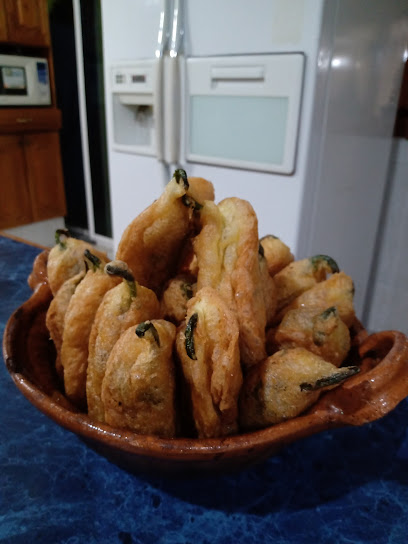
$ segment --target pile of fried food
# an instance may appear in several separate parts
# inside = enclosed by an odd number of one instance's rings
[[[131,222],[123,234],[113,262],[86,242],[70,237],[67,231],[56,231],[56,245],[50,250],[47,266],[48,281],[53,297],[47,313],[46,324],[56,348],[56,369],[63,383],[66,397],[93,420],[139,433],[169,438],[180,436],[204,438],[224,436],[263,428],[297,416],[315,403],[323,392],[336,386],[360,370],[355,366],[342,366],[350,349],[350,328],[355,320],[353,279],[340,270],[332,258],[321,254],[297,261],[287,246],[277,237],[269,235],[259,239],[257,217],[249,202],[232,196],[215,204],[213,183],[201,178],[188,178],[184,170],[177,170],[160,197]]]

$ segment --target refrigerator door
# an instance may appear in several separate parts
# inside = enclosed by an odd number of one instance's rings
[[[172,8],[172,2],[168,0],[102,0],[102,15],[104,50],[109,56],[103,60],[110,62],[111,60],[118,61],[142,59],[151,59],[157,57],[167,45]]]
[[[291,159],[281,171],[271,170],[271,163],[263,170],[253,170],[254,160],[247,161],[250,165],[237,162],[232,166],[214,156],[214,142],[208,141],[208,130],[206,145],[213,145],[204,163],[204,153],[194,154],[185,130],[181,131],[181,164],[190,176],[201,176],[210,180],[214,183],[217,202],[226,197],[236,196],[248,200],[253,206],[258,217],[260,236],[271,234],[278,236],[296,252],[304,183],[304,175],[309,158],[308,147],[313,106],[323,7],[323,0],[255,0],[249,4],[246,0],[209,0],[205,2],[186,2],[185,18],[186,22],[184,48],[185,62],[181,66],[182,70],[196,63],[216,62],[218,58],[234,59],[245,56],[251,65],[253,56],[262,58],[292,56],[303,59],[303,67],[296,72],[301,75],[301,99],[298,123],[294,122],[285,137],[278,129],[274,136]],[[241,82],[233,79],[233,70],[226,74],[215,70],[215,87],[211,82],[211,74],[207,72],[207,81],[200,90],[198,84],[195,90],[199,102],[205,88],[208,97],[217,102],[218,109],[223,110],[219,100],[224,100],[219,88],[239,89],[250,97],[244,103],[247,111],[251,109],[250,102],[262,97],[255,94],[263,85],[251,66]],[[237,138],[232,125],[222,127],[224,132],[217,132],[216,124],[221,120],[214,113],[206,119],[202,112],[200,123],[208,122],[212,127],[212,137],[218,141],[223,133],[223,146],[232,144]],[[190,122],[189,101],[181,109],[182,127],[189,127]],[[289,97],[291,92],[295,98],[293,104],[299,105],[299,78],[294,89],[285,89],[283,96]],[[252,132],[246,134],[239,130],[244,142],[241,149],[246,156],[250,147]],[[271,133],[275,127],[266,125],[265,139],[260,146],[270,145]],[[181,94],[188,98],[190,78],[187,74],[181,80],[186,87]],[[286,143],[286,138],[292,139],[292,146]],[[279,127],[285,126],[283,115]],[[236,141],[233,146],[236,154],[238,150]],[[204,136],[195,129],[195,136]],[[263,121],[258,110],[258,121]],[[272,107],[273,101],[269,100],[268,106]],[[264,92],[266,103],[269,95]],[[235,114],[229,111],[229,118]]]
[[[191,58],[186,60],[187,90],[186,109],[187,161],[276,173],[291,174],[295,168],[295,160],[302,91],[304,56],[298,53],[288,54],[254,55],[221,57]]]
[[[166,0],[102,0],[103,57],[104,61],[107,136],[109,152],[109,171],[112,217],[113,242],[116,249],[124,230],[133,219],[159,196],[168,180],[168,170],[160,160],[161,154],[161,126],[162,114],[160,110],[162,104],[161,91],[162,66],[165,52],[169,42],[169,30],[171,26],[173,1]],[[118,74],[120,81],[115,81]],[[123,88],[121,81],[123,75]]]
[[[315,25],[321,10],[322,0],[250,0],[222,0],[207,0],[203,2],[195,1],[186,3],[186,24],[185,51],[187,56],[199,57],[234,54],[239,55],[294,51],[304,51],[309,43],[317,40],[319,31]]]

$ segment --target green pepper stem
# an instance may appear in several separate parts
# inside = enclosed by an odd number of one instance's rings
[[[196,327],[198,319],[198,314],[194,313],[190,318],[187,324],[185,332],[185,344],[186,352],[189,358],[193,360],[198,360],[195,352],[194,335],[194,330]]]
[[[100,268],[101,262],[101,261],[96,255],[92,253],[87,249],[85,249],[84,253],[84,257],[92,264],[93,268],[94,272],[95,271]]]
[[[334,316],[338,315],[338,312],[336,307],[335,306],[331,306],[322,312],[318,317],[324,320],[334,315]]]
[[[177,183],[180,183],[180,180],[182,180],[184,185],[184,187],[187,191],[189,187],[189,185],[187,175],[184,169],[176,169],[173,175]]]
[[[312,266],[317,267],[322,261],[325,262],[330,269],[332,273],[337,273],[340,271],[339,267],[337,263],[334,259],[329,256],[325,255],[316,255],[312,257],[311,258]]]
[[[135,333],[139,338],[143,338],[145,336],[146,332],[150,331],[158,347],[160,347],[160,339],[157,330],[151,321],[147,321],[140,323],[136,328]]]
[[[70,235],[69,231],[66,229],[60,228],[62,229],[57,229],[55,232],[55,243],[59,245],[61,249],[66,249],[66,240]]]
[[[317,380],[313,383],[304,382],[300,384],[301,391],[312,392],[320,389],[338,384],[361,371],[358,366],[350,366],[342,372],[338,372],[329,376],[324,377]]]
[[[105,272],[110,275],[114,275],[122,278],[126,281],[130,291],[131,297],[134,298],[137,296],[137,284],[135,280],[133,275],[126,264],[122,261],[116,260],[118,261],[112,261],[105,265]]]

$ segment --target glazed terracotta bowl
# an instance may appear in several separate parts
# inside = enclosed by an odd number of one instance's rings
[[[100,453],[129,470],[174,473],[196,471],[202,472],[242,468],[271,456],[287,444],[325,430],[348,425],[359,426],[384,416],[408,395],[408,338],[399,331],[380,332],[369,336],[358,322],[353,328],[353,345],[348,363],[360,365],[361,371],[340,386],[324,394],[316,404],[305,413],[295,418],[259,431],[215,439],[190,439],[186,438],[166,439],[143,435],[93,422],[86,414],[77,411],[64,396],[63,391],[54,369],[55,353],[45,325],[45,315],[52,296],[46,278],[47,251],[36,258],[29,282],[34,294],[10,318],[6,327],[3,342],[4,359],[8,370],[17,387],[33,405],[60,425],[78,435]]]

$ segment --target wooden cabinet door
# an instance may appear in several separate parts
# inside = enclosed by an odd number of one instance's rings
[[[0,41],[7,41],[8,36],[6,18],[5,9],[3,0],[0,0]]]
[[[48,17],[47,0],[3,0],[7,22],[8,30],[8,41],[20,44],[38,46],[50,46],[50,41],[49,22]]]
[[[24,154],[23,137],[19,135],[0,135],[0,189],[1,193],[0,200],[0,229],[8,228],[29,223],[33,221],[33,217],[31,209],[30,196],[29,189],[26,180],[25,159]]]
[[[59,136],[57,132],[45,132],[43,133],[34,133],[24,136],[26,169],[29,189],[31,196],[33,221],[38,221],[66,215],[66,206],[59,141]]]

